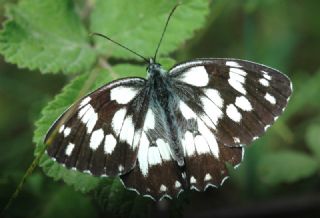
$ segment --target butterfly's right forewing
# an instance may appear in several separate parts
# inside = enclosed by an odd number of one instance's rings
[[[278,71],[263,65],[243,60],[231,59],[198,59],[173,67],[169,72],[171,77],[175,82],[176,91],[186,102],[202,119],[210,128],[220,142],[227,146],[238,146],[244,144],[248,144],[265,132],[268,127],[274,122],[283,111],[286,106],[292,91],[291,83],[288,77]]]

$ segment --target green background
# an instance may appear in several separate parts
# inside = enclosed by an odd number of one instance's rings
[[[167,69],[175,63],[199,57],[229,57],[245,59],[265,64],[280,70],[292,78],[294,93],[285,112],[265,135],[248,147],[242,165],[236,170],[230,169],[231,178],[219,189],[211,189],[201,193],[193,191],[184,192],[178,199],[166,200],[156,203],[124,189],[117,179],[100,179],[67,170],[43,156],[40,160],[40,164],[28,178],[17,198],[5,213],[6,217],[159,217],[163,216],[182,217],[236,217],[274,216],[309,217],[319,213],[320,195],[320,61],[320,1],[259,0],[184,0],[173,16],[160,49],[160,61]],[[136,1],[114,0],[26,0],[20,1],[0,0],[0,165],[0,207],[3,208],[31,163],[43,148],[42,140],[47,130],[60,113],[80,96],[116,78],[131,76],[146,76],[145,66],[133,55],[105,40],[90,37],[89,32],[101,32],[148,57],[153,55],[167,16],[175,2],[171,1],[140,0]]]

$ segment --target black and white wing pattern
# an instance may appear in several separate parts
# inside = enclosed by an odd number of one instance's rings
[[[165,111],[155,102],[155,104],[150,104],[145,120],[139,147],[136,167],[129,173],[120,177],[126,187],[153,199],[160,199],[165,196],[169,197],[178,195],[181,191],[187,187],[182,177],[181,170],[177,164],[172,153],[171,147],[173,143],[172,134],[166,118]]]
[[[140,78],[129,78],[116,81],[109,84],[86,96],[64,113],[49,130],[45,141],[48,146],[47,152],[53,159],[69,168],[89,173],[96,176],[119,176],[125,187],[136,191],[143,195],[156,199],[176,196],[184,190],[193,189],[200,191],[205,190],[209,187],[217,187],[223,183],[228,176],[226,161],[237,168],[243,158],[244,150],[243,145],[248,144],[263,134],[266,130],[284,110],[292,91],[291,82],[285,75],[269,67],[247,61],[234,59],[199,59],[176,65],[166,74],[159,64],[150,61],[148,68],[148,80]]]
[[[176,104],[172,107],[173,111],[173,116],[169,117],[171,121],[168,121],[168,110],[167,112],[151,98],[146,117],[138,153],[137,164],[135,168],[130,172],[120,177],[126,187],[146,196],[159,200],[165,197],[172,197],[177,196],[184,190],[192,189],[199,190],[204,190],[211,186],[217,187],[223,183],[227,177],[227,169],[225,163],[228,162],[236,167],[241,161],[243,157],[244,148],[232,147],[227,147],[222,144],[215,141],[215,137],[206,126],[198,115],[180,99],[178,91],[172,94]],[[181,166],[178,164],[174,154],[175,138],[181,146],[183,153],[185,164]],[[173,120],[176,121],[175,130],[170,129],[170,125],[174,124]]]
[[[185,153],[185,159],[186,179],[191,189],[202,191],[211,186],[216,187],[222,184],[228,176],[225,161],[237,167],[243,158],[244,150],[243,145],[247,144],[258,138],[277,118],[283,111],[288,101],[292,91],[291,82],[284,74],[265,66],[247,61],[234,59],[199,59],[174,66],[169,72],[173,85],[173,92],[179,97],[176,115],[180,130],[181,140]]]
[[[213,124],[207,122],[212,122],[208,116],[205,113],[201,107],[197,107],[196,103],[199,96],[193,95],[197,98],[190,98],[186,92],[185,88],[183,93],[177,92],[180,97],[179,105],[176,111],[177,123],[180,128],[181,142],[184,151],[185,167],[185,172],[183,172],[187,186],[187,189],[193,189],[199,191],[203,191],[210,187],[220,187],[228,177],[228,173],[226,163],[228,163],[235,167],[238,167],[243,158],[245,148],[241,147],[235,147],[225,146],[215,135],[212,128]]]
[[[185,104],[194,109],[204,122],[210,129],[219,142],[230,147],[248,144],[259,137],[275,121],[285,108],[292,92],[292,86],[290,81],[287,76],[276,70],[263,65],[243,60],[233,59],[199,59],[188,62],[173,67],[169,72],[171,79],[175,81],[175,91],[184,102]]]
[[[139,95],[145,84],[145,80],[141,78],[129,78],[116,81],[104,86],[88,95],[72,106],[55,122],[47,134],[45,141],[48,146],[47,153],[56,161],[63,164],[68,168],[88,173],[97,176],[116,176],[128,172],[134,167],[136,161],[140,135],[138,131],[143,123],[144,115],[146,108],[143,104],[149,99],[143,99],[145,95]]]

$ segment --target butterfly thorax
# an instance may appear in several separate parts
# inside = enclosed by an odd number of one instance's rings
[[[184,161],[183,150],[181,143],[179,139],[180,132],[178,124],[176,119],[175,112],[178,106],[178,101],[177,97],[172,90],[172,82],[168,76],[167,71],[162,68],[160,64],[154,63],[151,62],[147,68],[148,72],[147,82],[147,86],[149,90],[149,95],[150,99],[149,106],[160,113],[163,120],[166,125],[165,126],[168,138],[166,139],[169,143],[173,157],[174,157],[178,164],[180,166],[184,165]]]

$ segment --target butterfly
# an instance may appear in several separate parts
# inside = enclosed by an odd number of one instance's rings
[[[52,126],[46,135],[47,153],[52,159],[68,168],[102,177],[119,176],[125,187],[156,200],[178,196],[182,191],[191,189],[203,191],[210,187],[219,187],[228,177],[226,162],[237,168],[244,157],[244,145],[249,144],[263,134],[285,109],[292,91],[292,84],[287,76],[272,68],[245,60],[222,58],[211,58],[197,59],[178,64],[167,71],[157,62],[155,54],[154,58],[146,59],[142,56],[147,62],[147,79],[136,77],[120,79],[105,85],[82,98],[63,113]],[[167,25],[175,7],[170,14],[156,51],[157,52]],[[112,40],[103,34],[96,34]]]

